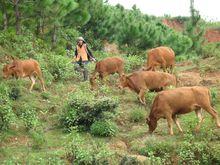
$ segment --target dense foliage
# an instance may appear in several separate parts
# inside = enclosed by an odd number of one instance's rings
[[[0,83],[0,106],[1,104],[0,109],[0,131],[5,130],[7,130],[12,122],[14,121],[15,117],[12,109],[12,105],[11,101],[9,97],[9,90],[7,86],[3,83]]]
[[[186,164],[219,164],[219,131],[211,128],[215,126],[209,119],[205,120],[200,133],[194,134],[188,130],[193,130],[197,120],[192,112],[182,120],[183,128],[187,130],[182,136],[175,133],[174,137],[167,136],[166,129],[167,123],[161,120],[154,136],[148,136],[145,120],[157,92],[147,92],[146,97],[147,105],[144,107],[139,104],[135,94],[126,90],[121,92],[117,87],[118,75],[110,75],[104,85],[100,83],[97,90],[91,91],[88,82],[81,82],[79,73],[75,72],[71,57],[75,50],[71,50],[70,58],[66,56],[66,43],[74,44],[78,36],[84,36],[98,61],[109,56],[121,56],[125,61],[125,70],[126,74],[140,69],[146,60],[145,50],[156,46],[165,45],[173,48],[177,56],[177,61],[190,58],[197,62],[199,71],[204,72],[219,68],[218,59],[215,64],[204,65],[198,62],[198,54],[202,51],[203,57],[220,57],[219,43],[211,43],[203,46],[202,29],[195,30],[201,25],[199,13],[195,13],[194,18],[185,18],[181,17],[175,18],[181,22],[185,22],[187,28],[183,33],[172,30],[162,24],[160,18],[143,14],[134,6],[130,11],[120,5],[112,6],[102,0],[44,0],[39,1],[29,0],[0,0],[0,69],[7,63],[11,62],[11,56],[21,59],[36,59],[40,64],[46,84],[46,91],[41,93],[40,86],[37,82],[32,93],[27,92],[30,84],[29,79],[10,79],[4,80],[0,72],[0,163],[7,164],[107,164],[138,164],[139,160],[132,154],[138,154],[146,157],[148,164],[169,164],[173,163]],[[103,51],[103,45],[106,41],[115,43],[119,46],[120,54],[110,54]],[[219,111],[218,87],[211,88],[211,97],[216,110]],[[90,74],[94,69],[95,63],[89,63],[88,68]],[[177,72],[180,66],[185,72],[187,66],[178,65]],[[119,153],[114,154],[115,150]],[[64,132],[64,128],[68,133]]]
[[[112,118],[112,114],[116,113],[115,109],[116,109],[118,105],[118,101],[114,98],[99,95],[98,98],[96,93],[92,92],[87,88],[83,90],[82,86],[80,90],[76,91],[69,96],[66,106],[64,110],[64,114],[61,118],[61,122],[63,126],[69,130],[72,127],[76,127],[80,129],[90,129],[91,124],[94,124],[92,128],[93,132],[95,132],[95,126],[99,123],[95,123],[96,121]],[[105,127],[103,130],[103,134],[104,136],[109,134],[109,135],[113,134],[114,136],[114,132],[111,132],[111,125],[106,125],[110,127],[106,129],[110,129],[106,131],[108,132],[106,134],[105,132]]]
[[[54,0],[44,0],[40,2],[30,1],[29,2],[18,0],[14,2],[6,2],[0,1],[3,11],[2,9],[0,20],[2,26],[0,28],[10,32],[11,35],[16,32],[16,34],[23,34],[28,30],[36,35],[32,37],[33,42],[38,42],[38,38],[44,39],[52,42],[53,49],[61,50],[62,54],[61,46],[64,51],[66,42],[74,44],[76,36],[83,35],[93,48],[94,49],[102,49],[103,41],[107,40],[109,42],[116,42],[123,51],[132,54],[139,54],[147,49],[162,45],[170,46],[176,53],[178,55],[186,53],[192,46],[192,41],[190,37],[170,29],[161,23],[161,19],[141,13],[134,5],[131,11],[126,9],[121,5],[111,6],[101,0],[91,0],[87,1],[83,0],[64,0],[60,1]],[[25,45],[27,49],[31,47],[30,43],[29,46]]]

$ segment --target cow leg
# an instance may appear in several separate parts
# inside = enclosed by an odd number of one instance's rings
[[[31,76],[29,77],[32,83],[29,89],[30,93],[31,92],[35,83],[35,79],[34,76]]]
[[[169,130],[169,134],[171,135],[175,134],[173,132],[173,121],[172,116],[169,115],[166,117],[167,119]]]
[[[202,116],[202,109],[198,109],[196,110],[195,111],[195,112],[199,120],[199,122],[196,127],[195,130],[197,133],[199,131],[202,123],[204,119]]]
[[[182,128],[181,127],[178,119],[176,115],[175,116],[174,114],[173,119],[178,128],[181,133],[183,132]]]
[[[144,96],[146,89],[140,89],[139,96],[139,101],[144,105],[146,105],[145,96]]]
[[[215,119],[217,127],[220,128],[220,120],[219,120],[217,112],[214,110],[215,109],[210,106],[207,107],[202,109],[206,110],[214,119]]]
[[[163,62],[162,67],[162,68],[164,72],[168,72],[168,70],[166,68],[165,64]]]
[[[43,91],[46,91],[43,78],[41,77],[39,77],[39,78],[41,85]]]
[[[170,72],[172,75],[173,71],[173,65],[172,64],[169,68],[170,70],[169,74]]]

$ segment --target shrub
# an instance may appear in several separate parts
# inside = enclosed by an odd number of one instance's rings
[[[82,85],[81,90],[77,90],[76,92],[70,94],[68,100],[64,109],[64,112],[61,118],[61,124],[68,130],[72,128],[70,127],[76,127],[85,129],[89,130],[91,125],[96,121],[99,120],[103,120],[108,118],[112,116],[108,114],[115,114],[115,110],[118,105],[118,100],[114,98],[110,98],[103,95],[101,95],[101,97],[95,93],[87,90],[89,90],[88,88],[84,90]]]
[[[151,105],[152,105],[153,102],[155,97],[156,97],[157,93],[155,92],[146,92],[148,93],[144,96],[148,97],[146,98],[146,102]]]
[[[131,56],[127,56],[129,57],[123,56],[125,60],[125,70],[126,72],[130,72],[134,70],[140,69],[141,66],[143,66],[146,59],[143,58],[143,57],[135,55]]]
[[[134,110],[130,112],[130,116],[129,117],[130,121],[135,122],[140,122],[144,121],[145,117],[145,113],[141,110],[138,109]]]
[[[113,155],[114,154],[107,149],[104,144],[95,144],[95,142],[90,138],[84,138],[74,133],[72,137],[72,134],[71,137],[72,141],[67,145],[66,154],[68,158],[69,161],[73,164],[91,165],[96,164],[98,165],[109,164],[109,161]]]
[[[12,104],[9,98],[9,90],[7,86],[5,84],[1,83],[0,84],[0,130],[7,130],[9,128],[10,124],[14,122],[15,118],[15,116],[12,109]]]
[[[14,87],[12,87],[10,93],[9,92],[9,97],[13,100],[17,100],[21,95],[21,93],[20,88]]]
[[[211,57],[220,57],[220,44],[218,43],[209,43],[202,46],[202,53],[204,58]]]
[[[51,73],[54,78],[54,80],[65,80],[71,77],[74,73],[74,68],[72,62],[71,64],[71,60],[66,57],[65,57],[58,55],[56,55],[52,54],[48,56],[48,61],[49,61],[48,65],[48,69],[50,73]]]
[[[217,103],[218,99],[218,90],[216,88],[212,88],[210,89],[211,97],[212,105],[215,105]]]
[[[118,130],[117,125],[114,123],[110,121],[95,121],[91,126],[91,132],[93,135],[100,136],[106,136],[104,137],[111,136],[115,136]]]
[[[184,163],[191,164],[212,164],[211,154],[210,156],[211,151],[210,151],[207,143],[205,142],[188,142],[186,141],[179,145],[177,151],[176,151],[179,158],[179,163],[182,164],[186,164]]]
[[[140,154],[147,156],[147,157],[152,155],[152,154],[156,157],[160,157],[164,158],[168,155],[166,154],[170,154],[172,153],[174,148],[174,144],[170,142],[166,142],[164,141],[160,142],[156,141],[154,143],[154,141],[152,142],[148,142],[145,147],[140,149]]]
[[[32,148],[35,149],[41,149],[45,143],[46,142],[43,132],[44,131],[38,128],[38,130],[32,130],[29,132],[30,136],[32,139]]]
[[[39,123],[39,122],[35,109],[29,105],[26,105],[26,104],[22,106],[20,111],[21,111],[20,117],[24,123],[25,126],[27,130],[29,130],[36,127]]]

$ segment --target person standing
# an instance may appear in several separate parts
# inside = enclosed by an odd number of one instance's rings
[[[95,57],[93,56],[91,51],[89,50],[85,41],[82,36],[77,39],[77,42],[75,52],[75,56],[74,60],[76,63],[76,68],[75,68],[76,70],[81,72],[82,70],[83,75],[83,79],[84,81],[88,80],[88,73],[87,64],[91,61],[96,61]]]

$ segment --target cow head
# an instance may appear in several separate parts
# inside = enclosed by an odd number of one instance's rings
[[[118,81],[120,81],[118,86],[119,86],[120,89],[122,89],[126,87],[127,85],[127,79],[126,75],[123,74],[120,78],[120,80]]]
[[[148,124],[149,129],[149,133],[151,133],[156,129],[157,125],[157,120],[154,118],[148,118],[150,117],[146,118],[146,124]]]
[[[95,84],[96,76],[95,78],[94,76],[90,78],[90,83],[92,91],[93,90],[96,88],[96,82]]]
[[[6,64],[3,68],[3,78],[7,78],[11,75],[13,75],[14,71],[13,69],[15,66],[11,64]]]

